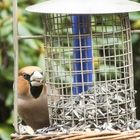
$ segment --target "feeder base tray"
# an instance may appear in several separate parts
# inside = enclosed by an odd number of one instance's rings
[[[125,132],[115,131],[109,131],[105,130],[101,132],[94,131],[88,132],[72,132],[68,134],[59,132],[54,132],[43,135],[37,134],[39,135],[19,135],[15,133],[16,134],[11,134],[11,139],[14,140],[140,140],[140,128],[139,130],[123,131]]]

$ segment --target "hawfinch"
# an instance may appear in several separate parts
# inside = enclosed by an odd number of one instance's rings
[[[44,79],[42,70],[38,67],[34,66],[28,66],[19,70],[18,79],[18,106],[17,104],[18,109],[18,113],[19,115],[27,125],[31,126],[34,130],[45,127],[49,126],[49,117],[48,112],[47,93],[47,88],[46,84],[43,83],[43,79]]]

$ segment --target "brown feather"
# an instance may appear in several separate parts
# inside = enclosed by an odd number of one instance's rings
[[[23,97],[18,99],[18,111],[19,115],[20,115],[27,125],[31,126],[35,130],[40,128],[49,126],[49,118],[48,111],[47,96],[44,88],[43,90],[44,94],[41,94],[41,96],[39,98],[35,99],[34,98],[30,96],[26,97],[26,96]]]
[[[19,93],[18,91],[19,96],[28,96],[28,94],[30,91],[30,86],[28,81],[24,79],[24,77],[23,76],[19,76],[18,79],[18,89]]]
[[[42,72],[42,71],[39,67],[33,66],[28,66],[23,68],[19,71],[18,84],[18,113],[20,117],[24,120],[26,124],[30,126],[34,129],[38,129],[40,128],[49,126],[49,116],[48,111],[47,94],[47,85],[44,84],[43,87],[42,91],[39,97],[38,98],[34,98],[30,92],[30,85],[29,81],[25,79],[23,75],[25,74],[25,73],[30,75],[35,71],[37,71]]]
[[[31,75],[34,71],[38,71],[42,72],[42,71],[39,67],[35,66],[28,66],[21,68],[19,71],[19,75],[23,75],[25,73]]]

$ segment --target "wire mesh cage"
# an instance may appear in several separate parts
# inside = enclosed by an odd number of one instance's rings
[[[134,2],[117,0],[104,0],[99,5],[99,1],[87,0],[88,1],[76,0],[67,1],[63,0],[51,0],[27,8],[28,11],[42,13],[44,28],[45,60],[45,71],[48,97],[48,101],[50,125],[46,131],[53,130],[64,132],[70,131],[69,135],[64,135],[67,133],[56,133],[45,135],[35,135],[38,134],[45,134],[37,130],[32,136],[30,135],[13,135],[12,138],[27,139],[50,139],[55,137],[59,139],[65,138],[74,139],[91,138],[108,139],[112,138],[117,139],[128,138],[135,138],[139,136],[139,131],[136,130],[129,133],[114,131],[112,133],[106,132],[96,134],[95,129],[104,130],[130,130],[138,129],[134,125],[140,123],[136,121],[135,110],[135,97],[134,99],[135,92],[133,82],[133,60],[132,53],[131,30],[128,12],[140,11],[140,5]],[[18,133],[17,106],[17,94],[15,94],[14,110],[15,114],[15,128]],[[15,42],[16,58],[18,58],[18,53],[17,30],[14,30],[15,34]],[[17,93],[17,81],[15,81],[15,93]],[[15,68],[15,79],[17,79],[17,67]],[[82,132],[87,130],[93,131],[89,133]],[[15,6],[14,14],[16,18],[16,5]],[[14,27],[16,27],[17,21],[15,18]],[[43,37],[41,36],[34,36],[34,38]]]
[[[115,122],[114,127],[121,127],[131,122],[135,119],[135,111],[133,79],[133,65],[130,26],[128,15],[127,13],[123,14],[90,15],[79,15],[57,14],[47,14],[43,16],[43,20],[46,33],[45,38],[46,55],[45,59],[46,63],[46,80],[53,92],[48,92],[50,115],[50,120],[51,124],[68,124],[70,127],[79,126],[83,123],[95,126],[100,125],[107,124]],[[57,96],[55,92],[59,93]],[[52,97],[55,96],[55,99]]]

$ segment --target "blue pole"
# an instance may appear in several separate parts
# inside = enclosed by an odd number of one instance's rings
[[[91,34],[91,27],[90,23],[91,23],[90,15],[76,15],[72,16],[72,22],[73,28],[72,26],[73,32],[73,33],[75,36],[73,42],[74,49],[73,50],[73,55],[74,59],[73,66],[73,95],[78,94],[85,91],[90,87],[93,80],[92,76],[93,74],[93,69],[92,65],[93,61],[92,54],[92,46],[90,32]]]

